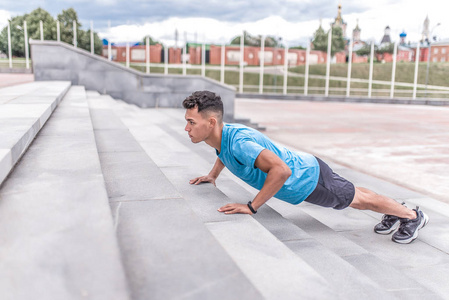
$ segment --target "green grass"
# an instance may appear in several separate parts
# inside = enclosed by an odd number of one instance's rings
[[[429,68],[429,75],[428,84],[432,85],[449,87],[449,63],[430,63]],[[398,82],[413,83],[414,81],[415,63],[398,62],[396,66],[396,72],[395,81]],[[392,63],[373,63],[373,80],[391,81],[392,69]],[[361,63],[359,64],[352,64],[351,78],[369,79],[369,63]],[[347,77],[347,64],[332,64],[330,70],[330,75],[332,76]],[[419,63],[418,76],[418,84],[425,84],[427,67],[427,63]],[[326,71],[326,65],[314,65],[309,67],[309,74],[314,75],[325,75]],[[301,74],[305,74],[305,67],[303,66],[288,69],[292,72],[295,72]]]
[[[373,80],[379,80],[389,82],[385,84],[372,84],[372,96],[390,97],[390,86],[392,67],[392,63],[374,63],[373,68]],[[428,85],[442,86],[449,87],[449,63],[430,63]],[[395,82],[410,83],[414,83],[414,77],[415,63],[398,62],[397,64]],[[263,84],[265,93],[282,93],[284,76],[280,75],[264,74],[264,80]],[[244,92],[250,92],[257,93],[259,90],[259,73],[244,73]],[[288,93],[297,94],[304,94],[304,77],[300,77],[288,76]],[[369,79],[369,63],[353,64],[352,67],[351,78]],[[325,79],[309,78],[308,85],[308,93],[312,95],[324,94]],[[346,81],[342,81],[330,80],[329,85],[330,88],[329,95],[346,95]],[[368,83],[351,82],[351,90],[350,94],[353,96],[367,96],[369,87]],[[330,68],[330,75],[345,78],[347,77],[347,64],[332,64]],[[239,88],[239,71],[225,71],[225,83]],[[413,88],[409,87],[395,86],[395,97],[412,97]],[[326,72],[326,65],[311,65],[309,69],[309,74],[325,76]],[[425,84],[427,63],[419,63],[418,84]],[[220,81],[220,70],[206,70],[206,77]],[[289,71],[303,75],[305,72],[305,66],[291,67]],[[449,98],[449,93],[442,92],[428,95],[429,98]],[[164,73],[164,66],[151,66],[151,73]],[[168,68],[168,74],[182,74],[182,68]],[[201,69],[191,69],[187,68],[187,74],[192,75],[201,75]],[[140,71],[145,72],[145,67],[139,66],[131,66]],[[423,89],[418,89],[417,97],[424,97],[425,93],[419,93]]]
[[[25,58],[13,58],[12,61],[12,67],[15,68],[26,68],[26,62]],[[0,68],[9,68],[9,59],[7,58],[0,58]],[[29,62],[30,68],[32,64],[31,60],[30,59]]]

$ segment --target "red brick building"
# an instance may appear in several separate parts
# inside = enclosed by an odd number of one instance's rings
[[[397,53],[397,59],[396,57],[397,62],[409,62],[414,60],[415,54],[416,49],[414,50],[410,48],[402,46],[398,46]],[[385,53],[381,54],[377,54],[376,57],[378,61],[387,62],[393,62],[393,54],[388,53]],[[425,58],[427,54],[427,48],[420,48],[420,57]]]
[[[139,45],[130,47],[130,62],[146,62],[146,45]],[[126,46],[111,46],[112,60],[118,62],[126,62]],[[159,44],[155,45],[150,45],[150,63],[161,63],[161,57],[162,45]],[[106,44],[103,48],[103,56],[107,58],[108,56],[108,47]]]
[[[280,48],[266,47],[264,50],[264,65],[284,65],[285,59],[285,48]],[[244,46],[244,64],[250,66],[256,66],[260,65],[262,52],[260,47]],[[206,64],[221,65],[221,57],[222,45],[206,45]],[[306,50],[298,49],[289,49],[287,54],[288,64],[290,67],[295,66],[306,64]],[[239,65],[240,61],[240,46],[225,46],[225,65]],[[146,47],[142,45],[130,47],[130,62],[135,63],[146,63]],[[151,63],[164,63],[162,51],[163,51],[162,45],[158,44],[150,46],[150,57]],[[168,63],[173,64],[182,64],[182,48],[168,48]],[[201,47],[190,47],[188,52],[190,64],[202,64],[202,51]],[[112,46],[112,60],[119,62],[126,62],[126,46]],[[326,52],[311,50],[310,55],[310,64],[324,64],[327,60],[327,56]],[[339,63],[346,63],[346,54],[343,52],[335,53],[334,62]],[[107,58],[108,52],[107,46],[103,46],[103,56]]]
[[[264,50],[264,65],[284,65],[285,61],[285,48],[280,48],[266,47]],[[244,48],[244,59],[245,65],[254,66],[260,65],[262,56],[262,52],[260,47],[246,46]],[[287,55],[288,65],[291,66],[304,65],[306,62],[306,50],[298,49],[289,49]],[[239,65],[240,61],[240,46],[225,46],[225,65]],[[221,65],[221,56],[222,46],[210,45],[209,64]],[[313,64],[326,63],[327,57],[326,52],[312,50],[310,54],[310,63]],[[201,55],[200,50],[191,48],[190,55],[190,63],[201,63],[201,59],[197,57]],[[336,60],[338,63],[347,61],[344,53],[336,53]]]
[[[431,45],[431,52],[430,61],[433,62],[449,62],[449,39],[447,40],[446,40],[435,42]]]

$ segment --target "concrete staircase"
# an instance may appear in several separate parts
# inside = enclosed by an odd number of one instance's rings
[[[420,238],[409,245],[394,244],[388,236],[374,235],[372,228],[380,218],[380,214],[352,210],[336,211],[305,204],[294,206],[272,198],[255,216],[221,214],[216,209],[229,202],[246,203],[256,192],[225,170],[217,181],[217,188],[210,184],[191,186],[188,181],[209,171],[216,158],[213,150],[204,144],[192,144],[184,131],[184,111],[177,109],[142,109],[94,92],[86,91],[80,86],[73,86],[0,188],[0,276],[0,293],[3,299],[243,299],[449,299],[448,275],[449,267],[449,206],[445,204],[375,178],[332,164],[334,170],[356,183],[422,208],[430,216],[431,222],[420,234]]]

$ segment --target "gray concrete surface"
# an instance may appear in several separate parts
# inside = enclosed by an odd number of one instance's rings
[[[321,208],[308,204],[295,206],[273,199],[252,218],[300,257],[302,262],[306,263],[327,280],[335,298],[348,299],[356,299],[362,295],[368,299],[386,298],[391,299],[418,296],[425,299],[445,298],[445,288],[443,284],[428,285],[429,280],[422,281],[418,275],[419,270],[441,283],[440,273],[433,274],[434,266],[437,262],[443,263],[442,270],[448,259],[445,243],[445,225],[438,221],[446,217],[431,210],[431,202],[420,203],[425,211],[438,223],[434,232],[426,228],[420,235],[420,239],[409,246],[417,248],[416,254],[405,249],[391,255],[395,248],[403,246],[394,243],[387,237],[374,234],[372,229],[382,215],[375,213],[367,213],[349,209],[341,212]],[[218,191],[211,185],[190,186],[187,182],[190,178],[204,174],[209,171],[215,159],[214,150],[203,144],[192,144],[184,131],[184,110],[132,110],[118,104],[120,117],[136,139],[188,202],[192,209],[205,223],[250,278],[257,278],[252,271],[254,266],[244,266],[248,257],[258,257],[261,247],[252,247],[258,241],[253,241],[250,246],[238,238],[240,231],[260,232],[254,228],[243,230],[246,216],[232,215],[228,216],[217,213],[216,209],[228,201],[235,201],[245,203],[254,196],[253,191],[238,184],[238,180],[225,170],[217,182]],[[385,190],[388,194],[412,200],[420,194],[379,179],[366,175],[331,162],[333,168],[344,173],[355,182],[368,182],[379,191]],[[274,284],[270,289],[267,284],[262,287],[256,285],[265,297],[281,285]],[[449,206],[443,204],[437,210],[446,211]],[[435,257],[433,259],[423,259],[422,253]],[[231,228],[239,225],[240,230]],[[265,269],[275,270],[267,265]],[[244,250],[238,247],[245,245]],[[266,236],[266,232],[258,235]]]
[[[191,209],[184,197],[169,181],[136,140],[129,130],[116,115],[113,108],[118,103],[109,97],[89,93],[89,100],[102,169],[105,179],[123,259],[130,285],[133,299],[235,299],[236,294],[245,299],[260,299],[261,295],[235,264],[232,259],[215,239]],[[151,130],[146,130],[147,136],[156,137]]]
[[[129,282],[131,298],[140,299],[209,298],[244,299],[385,299],[419,298],[424,299],[448,299],[447,274],[449,263],[449,205],[430,196],[356,170],[326,158],[332,168],[358,185],[363,185],[413,206],[418,204],[430,217],[430,223],[421,231],[418,240],[407,246],[391,242],[391,236],[375,235],[372,228],[380,219],[380,214],[350,209],[337,211],[303,203],[296,206],[271,198],[257,215],[225,215],[217,212],[217,208],[228,202],[246,203],[257,193],[225,169],[217,181],[217,187],[207,184],[192,186],[188,184],[188,179],[208,173],[216,158],[215,151],[205,144],[192,144],[185,132],[184,109],[144,109],[88,91],[90,110],[80,96],[74,103],[62,101],[0,191],[0,226],[7,246],[0,250],[9,258],[6,270],[14,270],[13,279],[0,286],[10,296],[15,283],[32,275],[19,271],[27,265],[33,266],[48,253],[57,249],[68,255],[62,257],[53,255],[49,269],[55,270],[67,260],[80,264],[78,270],[85,270],[84,262],[90,261],[95,270],[108,272],[102,282],[117,277],[117,272],[104,265],[106,258],[93,262],[95,251],[79,250],[92,245],[92,240],[78,237],[72,252],[65,252],[77,235],[90,229],[89,236],[96,236],[96,226],[116,232],[124,266],[125,281]],[[289,105],[281,115],[272,118],[281,102],[275,102],[260,119],[277,123],[279,133],[295,131],[299,140],[326,142],[351,150],[358,145],[348,136],[363,128],[363,132],[384,131],[396,124],[378,110],[365,114],[363,107],[338,109],[334,107],[304,108],[299,114]],[[79,287],[89,284],[75,272],[55,272],[42,272],[39,284],[28,286],[35,299],[71,298],[62,288],[66,282],[74,283],[74,294],[88,297],[95,294]],[[351,129],[344,125],[354,111],[360,115]],[[111,210],[106,214],[98,206],[107,196]],[[44,281],[55,283],[50,295],[40,287]],[[432,127],[422,120],[414,131],[420,132]],[[97,251],[115,251],[115,246],[97,245]],[[91,119],[98,137],[94,146],[92,128],[86,120]],[[57,235],[68,245],[59,246],[51,239]],[[348,135],[340,146],[336,141],[342,132]],[[42,236],[51,222],[56,230]],[[445,120],[433,116],[436,123],[447,124]],[[32,256],[26,256],[28,249],[37,249]],[[71,222],[80,224],[76,229],[66,225]],[[269,124],[267,134],[273,134],[273,124]],[[264,101],[260,102],[251,111],[263,107]],[[312,127],[306,135],[300,131]],[[71,178],[70,184],[64,182],[64,178]],[[293,128],[281,130],[286,124]],[[61,201],[54,204],[55,197]]]
[[[341,164],[352,169],[380,178],[442,201],[449,203],[449,124],[449,107],[437,107],[406,105],[385,105],[379,104],[304,102],[285,101],[251,100],[237,99],[236,104],[237,116],[249,118],[267,128],[266,134],[275,140],[289,146]],[[369,182],[365,181],[360,183],[376,190]],[[391,195],[396,198],[401,195]]]
[[[3,299],[129,299],[126,278],[121,262],[105,187],[97,152],[92,126],[88,115],[71,114],[71,111],[88,110],[84,87],[72,87],[60,105],[0,189],[0,255],[2,263],[0,265],[0,294]],[[72,128],[74,124],[80,124],[75,132]],[[38,83],[39,86],[52,83]]]
[[[356,276],[359,284],[365,280],[364,289],[359,292],[375,299],[382,297],[390,298],[419,297],[426,299],[447,298],[445,285],[440,282],[448,260],[447,238],[449,208],[447,204],[431,198],[418,198],[424,196],[408,189],[329,161],[336,172],[342,173],[357,185],[369,183],[369,187],[379,192],[406,201],[409,206],[420,205],[432,220],[429,226],[421,231],[419,239],[410,245],[402,246],[391,242],[391,236],[374,235],[373,227],[381,218],[381,214],[370,212],[363,212],[350,209],[342,211],[321,208],[307,203],[295,206],[273,199],[269,201],[268,205],[280,212],[285,219],[278,221],[273,213],[262,210],[254,218],[310,264],[331,283],[337,286],[336,292],[343,298],[351,298],[350,293],[341,291],[338,287],[349,274],[358,274],[351,277],[352,283],[357,285],[352,278]],[[198,175],[204,174],[202,169],[207,169],[207,165],[197,163],[194,153],[204,159],[212,168],[214,153],[207,145],[191,143],[184,132],[183,111],[171,110],[161,110],[164,114],[173,118],[166,126],[174,130],[165,130],[191,151],[192,170],[198,170]],[[227,181],[219,178],[216,186],[233,200],[242,203],[253,198],[234,185],[234,192]],[[204,204],[194,201],[192,205],[200,207],[201,213],[206,216],[208,208],[212,215],[220,203],[214,205]],[[170,169],[171,174],[179,173],[176,177],[182,177],[186,170],[185,168]],[[298,246],[313,248],[313,255],[298,251]],[[288,220],[303,231],[296,231],[284,222]],[[434,279],[435,284],[429,284],[429,277]],[[156,115],[155,110],[144,114]],[[204,186],[197,193],[204,193]],[[233,217],[229,216],[229,221],[234,222]],[[273,226],[273,222],[279,222],[278,226]],[[247,190],[255,195],[252,188]],[[336,256],[340,259],[329,259]],[[138,123],[136,116],[133,121]],[[230,175],[224,172],[225,177]]]
[[[253,93],[237,93],[235,97],[243,99],[256,99],[275,100],[298,101],[328,102],[338,102],[361,103],[395,104],[429,105],[436,106],[445,106],[449,105],[449,100],[442,98],[418,98],[416,99],[404,97],[400,98],[396,97],[395,98],[381,97],[355,96],[349,96],[349,97],[337,95],[332,95],[328,97],[324,95],[312,95],[292,94],[268,93],[263,94]]]
[[[61,42],[49,41],[35,41],[30,42],[33,61],[33,68],[36,81],[49,80],[68,80],[74,85],[83,85],[89,90],[94,90],[142,107],[182,107],[182,101],[194,91],[201,90],[212,90],[221,95],[226,111],[224,118],[229,121],[234,120],[234,107],[235,89],[211,79],[194,75],[183,76],[179,75],[169,75],[145,74],[108,60],[98,55],[93,55],[89,52]]]
[[[30,144],[49,118],[70,87],[70,83],[61,81],[35,83],[35,82],[0,88],[0,185],[26,150]]]

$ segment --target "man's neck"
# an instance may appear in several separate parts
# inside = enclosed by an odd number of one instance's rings
[[[221,149],[222,132],[223,130],[224,125],[222,122],[222,124],[216,127],[216,128],[205,142],[210,146],[214,148],[220,153]]]

